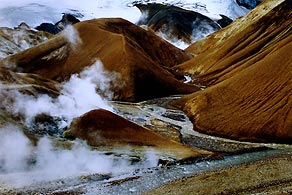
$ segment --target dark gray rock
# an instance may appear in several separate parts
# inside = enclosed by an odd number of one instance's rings
[[[63,30],[67,25],[72,25],[76,23],[80,22],[80,20],[76,18],[76,17],[71,14],[64,14],[61,20],[59,21],[55,24],[47,23],[43,23],[39,26],[36,27],[36,29],[40,31],[44,31],[52,34],[56,34]]]
[[[256,6],[262,2],[262,0],[236,0],[236,1],[239,5],[244,7],[248,9],[252,9],[256,7]]]
[[[191,40],[203,38],[205,36],[220,29],[220,25],[215,21],[199,13],[193,11],[187,10],[171,5],[166,5],[154,3],[150,3],[146,4],[134,4],[141,11],[142,15],[139,21],[138,20],[138,25],[145,25],[156,32],[161,32],[165,34],[170,38],[175,38],[180,39],[186,42],[190,42]]]
[[[220,14],[221,18],[222,19],[217,20],[217,23],[223,28],[227,26],[234,21],[228,17],[224,15]]]

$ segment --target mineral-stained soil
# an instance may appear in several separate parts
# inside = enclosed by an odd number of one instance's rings
[[[254,193],[263,194],[292,194],[292,173],[291,168],[292,158],[291,154],[269,159],[226,168],[219,170],[196,175],[176,180],[168,184],[143,194],[146,195],[156,195],[160,194],[177,195],[191,195],[195,194],[199,195],[208,194],[256,194]]]
[[[205,133],[238,140],[257,142],[274,142],[291,143],[292,137],[291,105],[292,87],[291,89],[292,73],[291,67],[292,63],[291,51],[292,47],[292,22],[291,18],[292,14],[292,5],[290,1],[275,2],[271,1],[267,1],[248,14],[244,19],[236,21],[225,29],[216,33],[202,41],[202,47],[195,43],[194,48],[198,48],[197,55],[192,59],[176,67],[178,71],[182,71],[193,76],[193,83],[200,85],[208,86],[207,89],[192,94],[182,98],[178,103],[190,118],[194,125],[194,129]],[[263,10],[271,9],[266,14],[262,15]],[[233,31],[238,26],[237,32]],[[242,24],[238,23],[242,20]]]

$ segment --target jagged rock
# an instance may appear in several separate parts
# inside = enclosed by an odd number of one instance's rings
[[[245,17],[240,19],[218,32],[199,43],[196,43],[187,50],[193,50],[197,55],[191,60],[179,66],[177,70],[181,70],[193,75],[195,83],[210,86],[206,89],[183,98],[179,101],[184,110],[192,121],[196,130],[210,134],[241,140],[249,141],[272,142],[280,142],[291,143],[292,139],[291,101],[292,91],[291,83],[292,79],[292,59],[291,55],[292,43],[292,38],[291,34],[292,24],[291,18],[292,14],[292,5],[290,1],[279,1],[271,0],[263,3],[257,7]]]
[[[200,39],[220,29],[220,25],[211,19],[199,13],[193,11],[187,10],[171,5],[166,5],[154,3],[150,3],[146,4],[135,4],[136,7],[139,8],[142,13],[142,17],[138,23],[140,25],[147,25],[148,27],[156,32],[161,32],[167,35],[171,39],[180,39],[184,41],[189,43],[195,40]]]
[[[57,25],[50,23],[43,23],[41,24],[35,28],[37,29],[35,30],[47,32],[54,35],[60,32],[62,30],[60,29],[59,29]]]
[[[36,27],[36,29],[40,31],[44,31],[52,34],[56,34],[64,30],[67,25],[72,25],[77,23],[81,21],[71,14],[64,14],[61,20],[54,24],[48,23],[43,23],[39,26]]]
[[[175,78],[176,77],[167,70],[170,68],[191,58],[187,53],[177,48],[163,40],[152,32],[143,29],[125,20],[119,18],[115,19],[110,19],[99,19],[86,21],[78,23],[42,44],[11,56],[0,61],[0,65],[8,67],[15,71],[35,73],[40,75],[48,79],[53,79],[59,81],[63,81],[69,78],[72,74],[81,72],[85,67],[90,66],[95,63],[97,59],[102,61],[105,70],[118,73],[121,80],[112,81],[111,89],[114,93],[114,100],[138,101],[173,94],[190,93],[199,89],[192,85],[183,83]]]
[[[97,147],[99,146],[116,147],[151,147],[168,155],[176,159],[180,160],[190,158],[200,158],[207,157],[213,155],[213,153],[207,151],[191,149],[185,146],[178,142],[171,140],[153,132],[145,128],[127,120],[107,110],[100,109],[98,110],[93,110],[85,114],[80,117],[73,120],[70,127],[64,134],[65,137],[74,137],[86,140],[89,145]]]
[[[221,18],[222,19],[217,20],[216,22],[223,28],[227,26],[234,21],[228,17],[224,15],[220,14]]]
[[[3,27],[0,28],[0,59],[24,50],[37,45],[42,42],[43,42],[51,37],[51,35],[47,33],[43,32],[39,32],[29,29],[31,28],[24,23],[21,23],[18,27],[13,29],[9,28]]]

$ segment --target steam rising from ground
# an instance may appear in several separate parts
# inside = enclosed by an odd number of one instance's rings
[[[29,140],[17,127],[12,126],[8,126],[0,129],[0,186],[21,187],[34,184],[37,182],[43,182],[77,176],[92,174],[108,174],[112,176],[130,172],[137,169],[156,166],[158,161],[155,153],[149,152],[141,162],[133,165],[128,159],[118,158],[111,155],[106,155],[100,152],[92,150],[83,142],[79,141],[75,141],[71,149],[58,149],[54,147],[49,139],[45,137],[39,141],[36,147],[32,146]]]
[[[119,75],[116,73],[110,73],[104,70],[101,62],[96,60],[96,63],[83,71],[78,75],[72,75],[69,81],[63,84],[61,94],[62,94],[55,99],[47,95],[42,95],[35,97],[15,92],[14,97],[14,102],[13,106],[9,108],[12,113],[16,114],[20,114],[24,116],[27,122],[31,121],[36,115],[44,113],[53,116],[58,116],[66,118],[69,122],[75,117],[77,117],[89,111],[94,109],[101,108],[106,109],[111,111],[113,109],[110,105],[97,91],[97,89],[108,98],[109,98],[113,95],[109,89],[111,79],[115,79]]]
[[[150,151],[146,154],[144,159],[138,163],[133,164],[127,158],[118,158],[111,155],[106,155],[100,152],[91,150],[84,142],[79,141],[75,141],[71,149],[57,148],[53,145],[48,137],[44,137],[40,139],[36,147],[32,145],[30,140],[23,134],[22,130],[14,126],[6,126],[0,128],[0,186],[11,185],[18,187],[29,185],[41,181],[45,181],[96,173],[114,175],[132,171],[135,169],[157,166],[158,158],[155,152]],[[64,126],[67,126],[74,117],[77,117],[92,109],[101,108],[109,110],[114,109],[104,98],[110,99],[113,95],[109,89],[111,84],[117,82],[121,83],[117,74],[104,71],[101,62],[96,61],[96,63],[78,75],[72,75],[71,79],[67,82],[62,84],[62,88],[61,95],[55,99],[47,95],[41,95],[37,97],[22,94],[18,92],[9,92],[8,97],[13,99],[12,103],[5,100],[0,103],[7,110],[15,114],[24,116],[26,122],[28,123],[38,114],[44,113],[53,116],[60,116],[66,118]],[[0,26],[15,27],[24,21],[33,28],[44,22],[55,23],[60,20],[62,13],[71,13],[83,20],[102,17],[121,17],[134,22],[138,21],[141,12],[135,7],[127,5],[134,1],[128,0],[101,0],[97,1],[87,0],[82,1],[76,0],[69,1],[25,0],[14,1],[2,0],[0,6]],[[236,5],[234,0],[224,1],[209,1],[217,10],[224,5],[219,14],[232,15],[237,11],[241,11]],[[70,26],[62,32],[73,48],[82,43],[74,27]],[[192,8],[193,1],[175,1],[167,1],[175,5],[188,4]],[[30,46],[24,42],[17,42],[21,34],[16,34],[15,41],[24,49]],[[207,5],[205,9],[210,11],[212,7]],[[219,13],[208,12],[213,16]],[[7,94],[0,94],[2,99]],[[158,0],[150,2],[164,2]],[[1,84],[0,82],[0,89],[2,93]],[[230,10],[231,14],[227,14]]]
[[[43,137],[38,141],[37,146],[33,146],[28,138],[23,134],[22,130],[14,126],[7,126],[0,128],[0,186],[16,187],[21,187],[31,185],[39,182],[43,182],[61,179],[71,177],[78,177],[82,175],[93,174],[99,174],[114,175],[131,172],[136,169],[156,166],[158,162],[158,158],[155,153],[149,152],[145,154],[145,158],[134,164],[129,161],[129,157],[123,158],[111,155],[105,155],[104,153],[92,150],[83,142],[77,140],[72,143],[74,145],[69,149],[59,148],[54,146],[48,137]],[[110,99],[113,95],[110,90],[110,87],[113,82],[118,82],[120,76],[116,73],[108,72],[104,70],[101,62],[97,60],[93,65],[87,68],[79,74],[72,75],[69,81],[62,84],[62,88],[61,95],[56,98],[53,98],[47,95],[40,95],[37,97],[23,94],[17,91],[5,91],[5,85],[0,94],[2,98],[9,97],[14,101],[4,100],[0,105],[15,115],[23,116],[27,125],[36,115],[44,113],[51,116],[65,117],[63,126],[67,126],[75,116],[77,117],[93,109],[101,108],[109,110],[114,110],[106,99]],[[76,43],[76,39],[72,39],[72,43]],[[72,37],[77,37],[71,33]]]
[[[80,38],[77,30],[71,25],[67,25],[65,29],[62,32],[63,35],[75,50],[77,46],[82,43],[82,42],[81,38]]]
[[[113,110],[104,97],[111,99],[112,94],[110,91],[110,83],[115,83],[119,76],[118,73],[103,71],[103,65],[98,59],[93,65],[85,69],[79,74],[72,75],[69,81],[62,84],[62,88],[61,95],[55,99],[54,99],[47,95],[42,95],[35,97],[17,92],[11,96],[13,97],[14,104],[9,108],[12,113],[23,115],[27,122],[31,121],[37,114],[47,114],[53,116],[57,116],[65,118],[70,122],[73,118],[81,115],[93,109],[101,108],[109,110]],[[71,44],[72,48],[76,49],[78,45],[82,43],[82,41],[78,34],[78,32],[73,26],[69,25],[65,29],[62,34],[67,40]],[[103,97],[99,95],[103,93]]]
[[[16,127],[10,126],[8,126],[4,128],[1,128],[0,133],[0,170],[3,171],[8,172],[12,172],[16,170],[24,170],[25,168],[25,164],[21,163],[26,161],[26,158],[30,152],[30,141],[20,132],[15,130]]]

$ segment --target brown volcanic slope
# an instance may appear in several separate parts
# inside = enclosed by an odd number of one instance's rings
[[[79,117],[74,119],[69,129],[64,133],[65,137],[76,137],[87,141],[88,144],[95,147],[102,146],[116,147],[120,148],[139,147],[145,148],[146,147],[150,147],[160,151],[172,157],[180,160],[192,158],[198,159],[212,156],[214,153],[202,150],[189,148],[180,143],[164,137],[159,134],[157,134],[148,129],[138,125],[123,118],[109,111],[101,109],[90,111]]]
[[[0,68],[0,91],[1,89],[0,98],[0,108],[3,103],[5,104],[9,103],[7,99],[11,96],[13,96],[13,92],[17,91],[30,95],[36,96],[40,94],[47,94],[53,97],[60,95],[60,90],[59,85],[58,83],[51,80],[42,78],[38,75],[27,73],[16,73],[5,68]],[[12,90],[12,93],[8,93],[11,92]]]
[[[174,68],[180,73],[199,74],[192,82],[209,86],[206,90],[195,93],[185,97],[176,103],[181,105],[194,124],[194,128],[202,132],[240,140],[253,141],[283,142],[290,143],[292,142],[292,55],[292,0],[280,1],[272,1],[266,1],[254,10],[247,16],[237,21],[230,26],[218,32],[202,41],[191,46],[187,51],[192,51],[198,55],[193,59]]]
[[[112,88],[116,100],[138,101],[146,99],[164,96],[172,94],[193,92],[198,89],[192,85],[183,83],[177,80],[167,69],[168,69],[191,58],[186,52],[175,47],[163,40],[152,32],[144,30],[140,27],[120,18],[114,19],[99,19],[81,22],[75,25],[74,28],[68,29],[51,39],[42,44],[11,56],[1,61],[3,65],[17,71],[35,73],[40,75],[46,78],[61,81],[68,79],[74,73],[78,73],[86,67],[95,63],[98,59],[102,61],[106,70],[119,73],[121,77],[121,81],[115,81],[119,84],[113,84]]]

